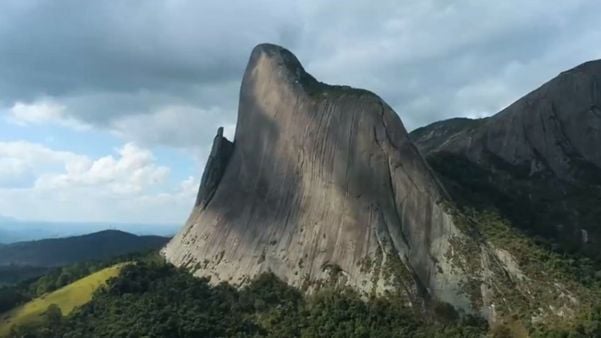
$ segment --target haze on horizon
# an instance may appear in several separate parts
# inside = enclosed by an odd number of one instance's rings
[[[399,113],[408,130],[442,119],[461,116],[480,117],[491,115],[554,76],[585,61],[601,58],[601,26],[597,25],[601,3],[591,0],[556,3],[551,6],[545,1],[491,3],[479,1],[407,1],[401,7],[397,1],[381,1],[376,7],[370,1],[332,2],[309,1],[286,3],[278,1],[234,2],[154,1],[144,3],[11,0],[0,2],[0,215],[22,219],[80,222],[183,223],[193,203],[204,163],[217,127],[223,125],[230,140],[234,130],[240,82],[251,49],[260,42],[272,42],[288,48],[298,56],[308,72],[329,83],[349,85],[369,89],[382,97]]]

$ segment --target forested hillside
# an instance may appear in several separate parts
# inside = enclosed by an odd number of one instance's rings
[[[96,294],[92,301],[64,317],[53,308],[49,309],[44,323],[32,326],[13,327],[11,337],[202,337],[446,337],[481,337],[487,334],[493,337],[512,337],[517,332],[529,333],[533,337],[592,337],[601,335],[601,308],[597,308],[570,327],[551,329],[542,326],[514,327],[515,323],[508,323],[488,328],[485,321],[469,316],[460,316],[450,305],[438,304],[430,313],[421,314],[403,305],[393,293],[386,297],[363,299],[353,290],[341,287],[325,287],[308,296],[280,281],[273,274],[263,274],[245,287],[239,290],[225,283],[212,287],[206,279],[197,279],[185,271],[159,261],[147,259],[124,267],[120,275],[109,281],[108,286]]]
[[[139,251],[158,249],[168,241],[167,237],[153,236],[139,236],[116,230],[103,231],[80,236],[15,243],[0,247],[0,266],[11,266],[52,267],[61,266],[84,261],[105,259]]]

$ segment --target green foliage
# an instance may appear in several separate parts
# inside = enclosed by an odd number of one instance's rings
[[[503,217],[495,210],[478,211],[472,208],[463,208],[462,212],[481,235],[497,247],[507,250],[518,260],[518,265],[532,276],[550,277],[567,282],[572,282],[596,289],[601,288],[601,279],[598,274],[599,264],[586,256],[566,253],[558,253],[549,249],[546,243],[535,240],[526,234],[511,226],[511,222]]]
[[[9,286],[0,288],[0,313],[7,311],[11,309],[19,304],[23,303],[31,299],[26,293],[22,292],[22,290],[17,287],[13,286]]]
[[[451,304],[445,302],[435,301],[432,305],[432,310],[437,317],[444,321],[451,323],[455,322],[459,319],[459,315],[455,309]]]
[[[569,328],[558,328],[550,329],[543,327],[536,327],[531,335],[534,338],[561,337],[576,338],[601,337],[601,305],[597,305],[593,310],[589,312],[587,316],[574,326]]]
[[[599,246],[583,243],[581,229],[586,229],[590,239],[599,240],[601,233],[598,222],[601,217],[601,187],[595,184],[581,185],[560,181],[548,172],[540,172],[532,175],[529,167],[512,166],[489,153],[486,163],[491,167],[486,168],[476,164],[461,156],[447,153],[433,153],[427,160],[437,173],[458,207],[455,220],[464,230],[510,253],[527,277],[528,292],[522,295],[509,285],[499,284],[495,286],[497,292],[503,295],[496,305],[498,310],[509,311],[512,315],[493,327],[491,333],[493,337],[518,336],[551,337],[600,337],[598,309],[601,303],[601,253]],[[556,316],[537,324],[531,324],[531,317],[541,309],[560,308],[566,300],[558,299],[558,288],[565,288],[580,303],[573,305],[575,313],[571,316]]]
[[[114,279],[106,290],[97,294],[93,302],[83,307],[66,321],[65,336],[97,336],[120,337],[124,336],[135,337],[147,336],[154,337],[217,337],[242,333],[255,334],[258,329],[249,319],[244,318],[242,310],[238,305],[239,294],[231,286],[221,285],[211,289],[206,280],[198,280],[189,274],[165,264],[152,263],[140,263],[126,267],[119,278]]]
[[[21,282],[33,279],[43,275],[48,272],[52,268],[40,267],[29,266],[13,265],[9,265],[5,266],[0,266],[0,287],[5,286],[9,286],[17,284]]]
[[[49,326],[54,330],[60,320],[58,313],[68,314],[76,308],[90,301],[95,291],[106,283],[109,278],[117,276],[124,264],[119,264],[94,273],[51,293],[44,295],[13,309],[7,313],[3,314],[0,320],[0,336],[6,334],[12,325],[27,326],[36,326],[42,324],[42,327]]]
[[[434,320],[429,316],[420,316],[397,301],[383,298],[362,299],[357,292],[342,287],[321,289],[314,294],[306,297],[298,290],[289,286],[271,274],[260,275],[246,287],[238,290],[226,284],[210,286],[207,279],[199,279],[182,270],[161,262],[147,261],[125,266],[120,275],[109,282],[106,288],[96,293],[93,300],[68,316],[60,318],[56,315],[44,325],[32,328],[15,328],[15,334],[22,333],[25,329],[30,337],[42,337],[50,331],[53,337],[94,337],[98,336],[121,337],[363,337],[481,337],[487,328],[481,321]]]
[[[55,304],[50,304],[47,309],[45,313],[45,318],[49,325],[55,326],[60,324],[62,320],[62,312],[59,306]]]
[[[301,313],[301,318],[304,325],[300,336],[307,337],[403,337],[415,334],[422,324],[411,310],[397,303],[390,302],[383,299],[371,299],[366,302],[361,300],[357,293],[349,289],[324,289],[309,298],[305,307]]]
[[[572,332],[578,327],[587,327],[587,331],[592,331],[598,320],[598,309],[601,305],[601,280],[597,273],[598,266],[592,259],[580,255],[554,252],[543,243],[538,242],[514,227],[495,210],[479,211],[472,208],[464,208],[454,219],[459,223],[467,223],[467,226],[485,241],[492,244],[494,248],[504,250],[510,253],[519,269],[525,276],[520,287],[528,293],[515,292],[513,283],[496,285],[495,290],[503,297],[496,302],[497,310],[509,311],[513,317],[503,325],[493,328],[499,335],[506,330],[531,332],[543,332],[543,336],[549,332]],[[536,324],[531,324],[531,318],[538,313],[539,309],[560,308],[568,302],[575,313],[564,316],[552,316]],[[577,303],[572,303],[566,298],[566,294],[575,299]]]
[[[481,166],[460,155],[440,152],[431,154],[427,159],[429,164],[439,175],[440,179],[455,201],[462,207],[473,208],[479,211],[494,210],[514,226],[552,251],[562,254],[576,254],[588,257],[596,262],[601,271],[601,247],[594,242],[601,241],[601,228],[598,223],[601,218],[601,179],[593,179],[588,175],[578,182],[565,182],[560,180],[547,170],[532,174],[529,166],[514,166],[491,154],[487,154],[486,162],[488,167]],[[583,243],[583,235],[581,230],[585,230],[589,239],[589,243]]]
[[[58,289],[71,283],[76,280],[84,277],[107,266],[107,263],[95,262],[83,262],[81,263],[77,263],[64,267],[55,269],[29,284],[28,286],[30,293],[33,297],[40,296],[44,294]]]
[[[0,314],[10,310],[35,298],[59,289],[77,280],[96,272],[119,263],[136,260],[141,261],[161,261],[164,259],[155,251],[128,254],[102,261],[90,261],[77,263],[63,267],[53,268],[55,269],[42,268],[40,274],[45,273],[40,277],[36,275],[36,277],[22,281],[16,285],[0,286]],[[10,267],[5,267],[7,275],[11,272]],[[21,267],[14,267],[21,271]]]

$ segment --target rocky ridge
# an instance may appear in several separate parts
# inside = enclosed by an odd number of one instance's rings
[[[589,256],[601,258],[600,246],[601,232],[598,221],[601,217],[601,210],[598,206],[601,199],[601,73],[601,61],[590,61],[560,74],[495,115],[482,120],[456,119],[438,122],[411,132],[411,137],[439,174],[453,182],[447,185],[456,199],[463,195],[477,193],[467,204],[479,204],[478,200],[489,200],[488,203],[501,210],[519,226],[540,236],[552,239],[568,251],[585,250]],[[457,167],[472,168],[473,177],[459,177],[448,163],[455,163]],[[461,192],[452,186],[465,188]]]

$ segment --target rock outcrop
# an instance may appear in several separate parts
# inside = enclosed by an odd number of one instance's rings
[[[570,251],[583,247],[593,256],[601,257],[601,229],[599,225],[601,214],[601,146],[601,60],[588,62],[563,73],[517,101],[494,116],[482,120],[455,119],[438,122],[412,132],[411,136],[424,155],[431,159],[432,166],[445,176],[453,180],[455,186],[460,186],[472,192],[482,189],[482,195],[495,196],[490,202],[497,208],[506,209],[505,213],[525,229],[548,238],[553,238]],[[458,167],[475,166],[481,177],[459,178],[448,165],[455,160]]]
[[[452,138],[447,137],[441,138],[434,135],[421,135],[415,138],[418,146],[438,139],[438,147],[426,151],[448,151],[466,154],[468,158],[478,163],[489,160],[490,154],[512,166],[528,168],[531,174],[545,170],[565,181],[574,181],[580,179],[583,174],[601,170],[601,82],[601,61],[591,61],[563,73],[519,100],[497,114],[483,121],[475,128],[470,124],[464,124],[463,128],[456,129]],[[453,119],[444,124],[450,128]]]
[[[457,220],[447,194],[409,137],[397,114],[381,99],[373,93],[344,86],[331,86],[319,82],[306,72],[293,53],[275,45],[263,44],[253,49],[241,86],[237,126],[233,145],[218,133],[203,178],[197,203],[184,227],[162,251],[170,262],[193,270],[197,276],[208,276],[214,284],[223,281],[241,285],[257,274],[270,271],[288,283],[308,291],[328,283],[346,284],[366,294],[394,294],[416,308],[425,309],[433,302],[446,302],[467,313],[479,313],[489,318],[494,317],[495,285],[516,285],[510,279],[520,271],[516,266],[507,267],[509,253],[499,257],[494,249],[470,234],[466,225]]]
[[[233,143],[223,137],[223,128],[220,127],[214,139],[212,148],[207,161],[194,207],[205,208],[210,200],[211,200],[223,176],[228,162],[233,150]]]

